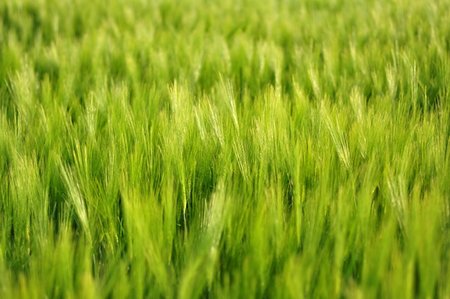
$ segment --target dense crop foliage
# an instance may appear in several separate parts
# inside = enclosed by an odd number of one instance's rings
[[[450,298],[450,245],[450,0],[404,0],[246,0],[242,1],[170,0],[151,1],[123,0],[1,0],[0,5],[0,298],[176,298]]]

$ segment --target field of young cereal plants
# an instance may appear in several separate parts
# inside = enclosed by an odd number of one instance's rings
[[[196,0],[0,0],[0,298],[438,298],[450,297],[450,0],[228,0],[218,1]]]

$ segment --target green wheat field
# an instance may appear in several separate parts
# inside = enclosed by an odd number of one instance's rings
[[[0,0],[0,298],[357,298],[450,298],[450,0],[221,0]]]

